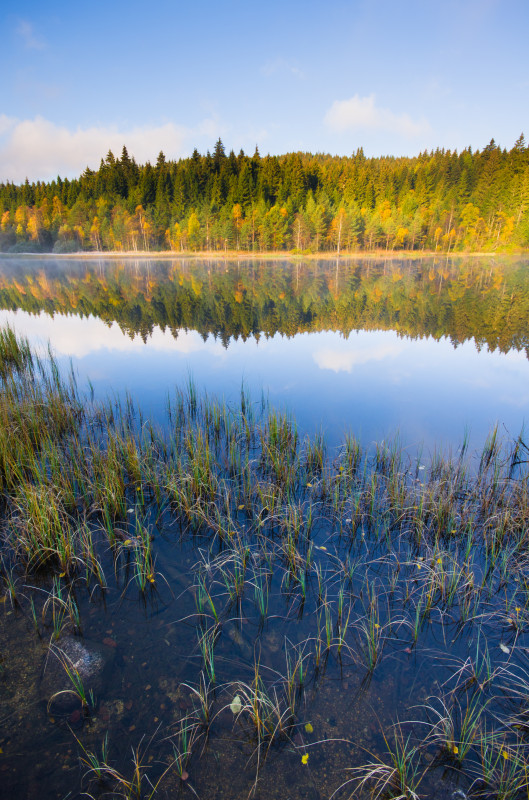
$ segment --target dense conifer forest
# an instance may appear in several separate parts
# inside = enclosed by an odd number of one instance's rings
[[[211,154],[201,155],[195,150],[190,158],[169,162],[161,152],[155,164],[138,165],[124,146],[118,159],[110,151],[96,172],[87,168],[79,178],[20,184],[0,183],[0,251],[7,252],[144,251],[170,250],[177,252],[216,251],[364,252],[373,250],[504,251],[521,250],[529,245],[529,149],[522,134],[509,152],[492,141],[482,150],[424,152],[416,157],[366,157],[361,148],[349,157],[302,153],[272,156],[227,153],[220,138]]]

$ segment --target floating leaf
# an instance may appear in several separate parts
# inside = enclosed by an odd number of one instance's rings
[[[308,754],[304,754],[301,758],[301,762],[303,765],[307,765],[309,759],[309,755]]]
[[[242,504],[238,506],[238,510],[240,511],[244,510],[245,506]]]
[[[123,546],[129,546],[132,542],[132,540],[130,539],[126,539],[128,540],[125,540],[123,544],[125,545]]]
[[[506,760],[510,759],[509,758],[509,755],[507,751],[505,750],[503,750],[502,753],[503,758]]]
[[[312,488],[312,483],[308,483],[305,485],[309,488]]]
[[[504,644],[500,642],[499,646],[502,652],[506,654],[509,654],[510,652],[510,648]]]
[[[237,693],[230,704],[230,709],[234,715],[235,715],[239,714],[242,708],[242,704],[240,696]]]
[[[305,725],[305,731],[310,734],[313,733],[313,727],[311,723],[309,722],[308,721]]]

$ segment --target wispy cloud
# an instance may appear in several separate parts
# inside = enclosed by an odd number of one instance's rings
[[[140,162],[154,159],[162,149],[169,158],[177,158],[184,155],[184,145],[191,132],[182,126],[172,123],[156,126],[133,127],[128,129],[121,129],[114,125],[79,128],[73,131],[38,116],[31,120],[20,120],[0,114],[0,180],[23,181],[27,176],[32,180],[48,180],[58,175],[65,176],[78,175],[87,166],[97,168],[101,159],[110,149],[118,156],[122,148],[125,143],[129,152]]]
[[[330,130],[340,133],[355,129],[377,130],[400,134],[406,137],[415,137],[427,133],[431,130],[428,122],[423,119],[414,121],[407,113],[396,113],[388,109],[377,107],[374,94],[364,97],[357,94],[346,100],[336,100],[329,109],[324,118],[324,122]]]
[[[288,75],[290,74],[298,78],[303,79],[305,76],[304,72],[295,64],[283,58],[279,57],[275,59],[267,62],[261,67],[260,71],[264,76],[269,77],[273,75]]]
[[[44,40],[36,34],[32,23],[26,20],[20,20],[16,28],[16,32],[20,37],[26,49],[42,50],[47,46]]]

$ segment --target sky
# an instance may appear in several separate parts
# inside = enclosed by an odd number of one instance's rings
[[[0,86],[0,181],[48,180],[57,176],[75,177],[87,167],[96,168],[110,148],[118,155],[124,143],[139,163],[154,162],[161,149],[170,160],[189,156],[195,147],[201,152],[212,151],[219,136],[228,150],[277,154],[302,151],[350,155],[362,146],[366,155],[414,155],[430,149],[481,149],[492,139],[509,150],[523,131],[529,139],[529,0],[351,0],[347,1],[269,0],[266,4],[240,0],[180,2],[166,0],[75,3],[50,0],[46,3],[31,1],[4,5],[0,15],[0,64],[3,77]]]

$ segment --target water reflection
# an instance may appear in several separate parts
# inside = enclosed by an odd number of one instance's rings
[[[477,444],[483,440],[491,426],[499,420],[513,435],[522,427],[529,398],[528,330],[529,294],[527,259],[451,258],[417,260],[362,260],[340,262],[198,261],[183,259],[166,261],[0,260],[0,320],[12,322],[34,342],[50,340],[55,351],[66,360],[72,358],[80,376],[91,379],[97,393],[129,390],[151,415],[160,416],[168,393],[191,374],[199,386],[230,399],[237,397],[243,381],[257,400],[263,390],[275,404],[293,411],[303,432],[324,428],[332,443],[339,442],[345,429],[353,429],[366,440],[392,436],[397,429],[406,444],[424,440],[428,447],[440,442],[457,445],[469,427]]]

